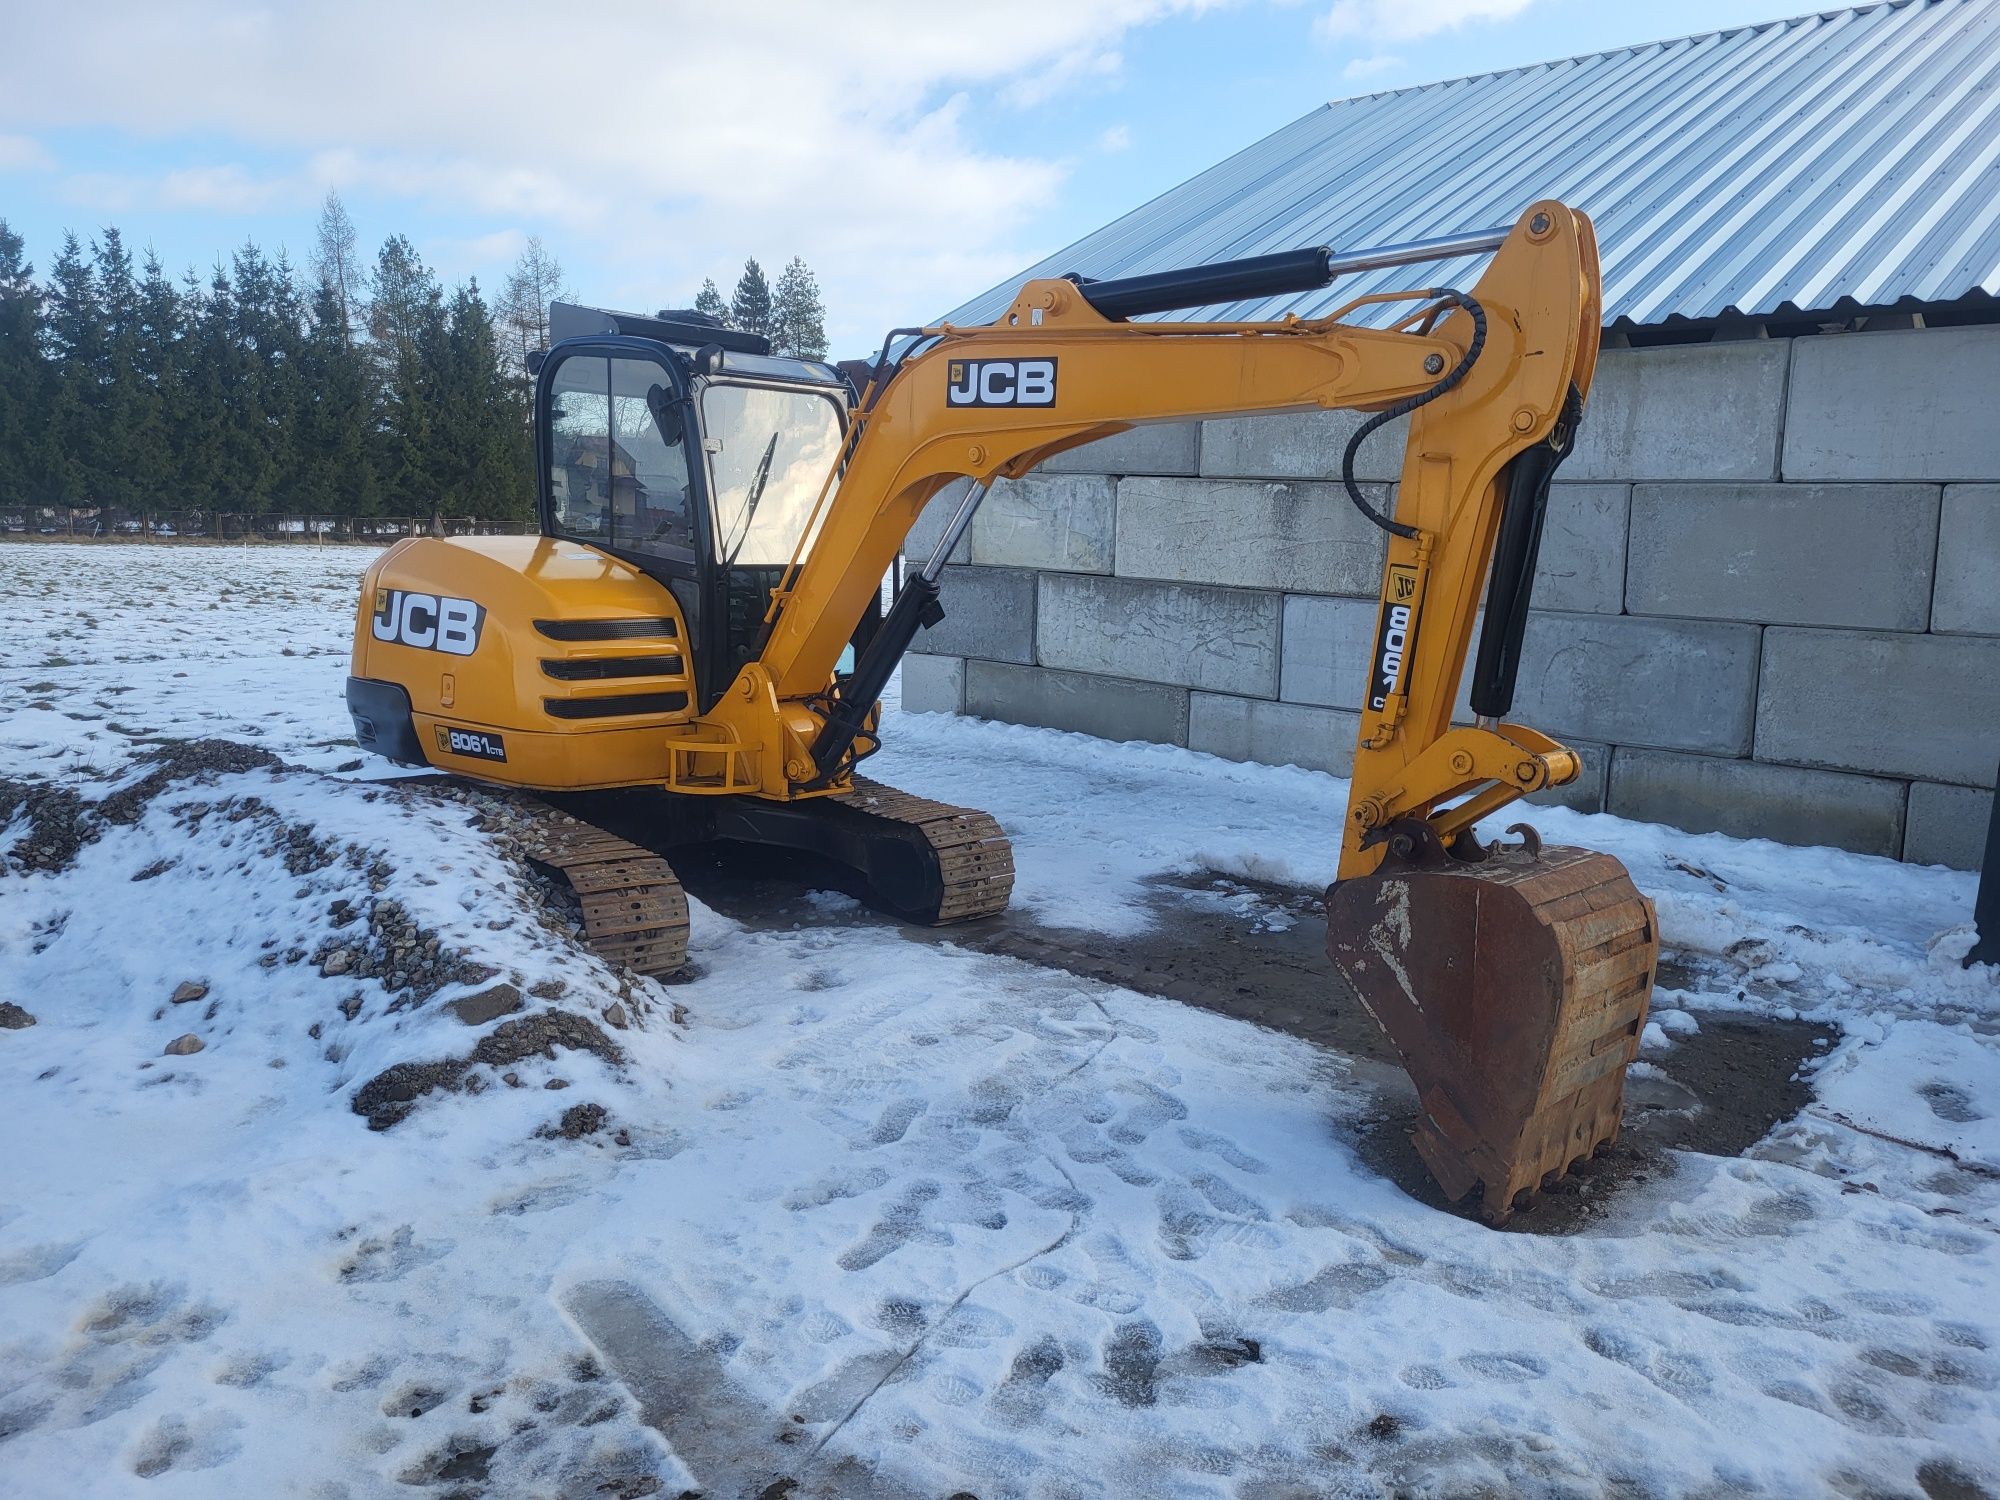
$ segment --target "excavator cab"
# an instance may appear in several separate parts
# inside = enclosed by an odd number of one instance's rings
[[[579,543],[625,561],[672,589],[688,617],[695,680],[705,708],[759,650],[770,591],[807,536],[817,498],[843,443],[852,395],[845,378],[829,363],[772,356],[768,341],[687,311],[664,311],[652,317],[556,303],[551,308],[552,347],[535,362],[540,527],[546,537]]]

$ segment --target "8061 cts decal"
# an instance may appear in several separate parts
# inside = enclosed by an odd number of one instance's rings
[[[372,630],[376,640],[468,657],[476,650],[486,614],[485,608],[472,600],[415,592],[377,588]]]
[[[461,729],[438,724],[434,729],[438,750],[446,754],[477,758],[504,763],[507,759],[503,737],[496,733]]]

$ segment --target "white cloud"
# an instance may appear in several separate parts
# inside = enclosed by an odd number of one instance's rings
[[[1214,0],[1027,0],[941,12],[928,0],[856,0],[844,6],[668,6],[637,0],[566,10],[541,0],[357,0],[339,7],[268,7],[214,0],[164,7],[149,0],[102,0],[89,6],[20,6],[0,55],[0,128],[115,130],[151,139],[235,142],[276,168],[223,164],[187,168],[153,180],[94,173],[70,178],[67,196],[112,211],[147,205],[231,212],[314,203],[329,186],[407,198],[504,226],[542,234],[559,256],[582,246],[632,280],[626,300],[668,302],[691,295],[705,274],[727,286],[747,254],[775,262],[802,253],[820,273],[843,347],[872,329],[935,314],[1030,258],[1014,240],[1062,179],[1062,164],[973,142],[963,123],[968,89],[1020,106],[1067,87],[1102,87],[1118,70],[1120,40],[1137,26]],[[39,60],[89,55],[82,76]]]
[[[55,163],[49,152],[37,141],[27,136],[0,133],[0,172],[53,170]]]
[[[1342,69],[1343,78],[1356,81],[1371,79],[1402,66],[1404,60],[1398,55],[1375,55],[1352,59]]]
[[[1131,143],[1131,133],[1127,124],[1120,123],[1107,127],[1100,135],[1097,143],[1100,151],[1107,153],[1117,153],[1127,150]]]
[[[1326,40],[1339,40],[1358,37],[1375,43],[1415,41],[1471,23],[1508,20],[1524,11],[1534,0],[1334,0],[1332,7],[1315,22],[1315,34]]]

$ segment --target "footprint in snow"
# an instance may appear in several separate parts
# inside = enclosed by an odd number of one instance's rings
[[[1920,1086],[1917,1091],[1937,1118],[1950,1123],[1970,1123],[1985,1119],[1987,1115],[1976,1107],[1971,1097],[1962,1087],[1938,1079]]]

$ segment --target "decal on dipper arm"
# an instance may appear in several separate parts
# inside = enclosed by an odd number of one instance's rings
[[[1420,589],[1418,568],[1403,564],[1393,564],[1388,568],[1370,681],[1368,707],[1376,712],[1386,708],[1389,699],[1396,691],[1408,649],[1414,638]]]
[[[948,407],[1053,407],[1056,398],[1057,360],[1052,357],[1024,359],[955,359],[948,362],[947,401]]]
[[[502,735],[494,733],[437,725],[434,730],[439,751],[449,755],[477,758],[504,763],[507,759]]]

